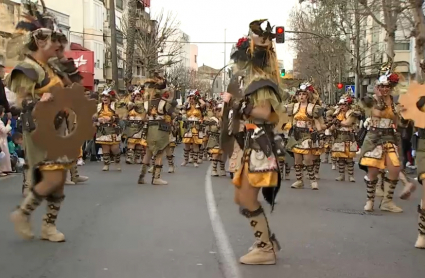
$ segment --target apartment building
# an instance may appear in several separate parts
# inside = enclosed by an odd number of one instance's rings
[[[370,17],[368,17],[361,26],[360,45],[361,69],[364,77],[361,84],[363,92],[372,93],[374,89],[375,82],[378,77],[380,67],[387,61],[387,57],[385,53],[386,48],[386,44],[385,40],[386,32],[379,24]],[[395,37],[397,42],[394,44],[395,54],[394,61],[397,65],[395,71],[403,75],[402,82],[410,83],[409,82],[416,72],[415,56],[414,49],[414,38],[409,38],[410,34],[409,22],[399,22]],[[347,76],[354,82],[354,73],[351,68],[347,70],[351,73]]]
[[[126,90],[124,82],[124,71],[125,49],[125,41],[123,31],[124,26],[123,21],[128,17],[124,16],[127,6],[127,1],[123,0],[115,0],[115,16],[117,49],[117,53],[118,79],[118,88],[121,92]],[[111,46],[111,27],[109,23],[110,14],[109,1],[105,1],[104,5],[106,9],[103,26],[104,52],[105,52],[104,59],[103,70],[104,76],[107,82],[112,81],[112,58],[110,46]]]
[[[198,70],[198,66],[197,62],[198,56],[198,46],[195,44],[190,44],[190,68],[196,71]]]
[[[150,6],[150,1],[144,0],[146,1],[138,1],[137,6],[137,16],[136,27],[137,31],[141,34],[149,34],[154,31],[155,26],[155,21],[152,21],[149,12],[148,14],[148,9]],[[137,43],[134,56],[133,67],[132,73],[133,71],[133,78],[131,81],[132,84],[137,85],[143,83],[148,75],[145,65],[143,54],[137,47]]]
[[[15,66],[18,61],[15,59],[7,59],[6,50],[8,42],[15,29],[15,27],[20,18],[21,10],[20,1],[10,1],[5,3],[0,3],[0,63],[5,66],[6,73],[8,72]]]

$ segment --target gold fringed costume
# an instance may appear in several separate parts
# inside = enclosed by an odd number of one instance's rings
[[[121,141],[121,134],[120,129],[117,122],[118,116],[115,111],[115,102],[111,102],[109,105],[102,103],[98,103],[98,108],[97,119],[106,118],[112,119],[106,123],[99,123],[98,128],[96,135],[96,143],[103,145],[119,145]]]
[[[129,101],[126,105],[127,113],[126,127],[122,135],[127,137],[127,146],[126,163],[131,164],[135,163],[140,164],[145,152],[145,149],[147,145],[146,137],[147,135],[147,131],[146,110],[144,105],[143,94],[144,93],[142,88],[136,87],[132,93]]]
[[[380,77],[376,84],[376,90],[380,92],[380,95],[376,95],[372,98],[365,98],[363,102],[364,107],[370,110],[370,125],[361,148],[359,164],[364,167],[380,169],[386,169],[388,162],[397,167],[401,166],[399,155],[399,147],[401,144],[401,139],[395,129],[401,119],[391,94],[398,83],[399,79],[398,75],[391,72],[390,65]],[[393,198],[394,192],[398,183],[399,169],[389,168],[389,175],[393,176],[397,176],[397,179],[384,178],[384,195],[379,208],[384,211],[395,212],[401,213],[403,210],[394,203]],[[363,210],[367,211],[374,211],[374,205],[377,181],[376,171],[368,171],[368,177],[366,181],[367,191],[367,200]]]
[[[241,175],[246,174],[250,185],[254,187],[274,187],[278,185],[279,177],[279,169],[276,156],[266,157],[262,151],[258,150],[255,141],[249,140],[248,145],[244,147],[241,166],[234,175],[233,182],[234,186],[241,186]],[[245,121],[245,128],[246,136],[249,137],[253,134],[255,127],[262,128],[270,138],[273,138],[273,132],[275,124],[277,124],[279,119],[275,111],[280,107],[280,101],[275,92],[267,88],[261,88],[251,95],[245,97],[252,103],[254,107],[261,104],[264,100],[270,102],[274,110],[267,121],[250,118]]]
[[[202,111],[200,105],[196,104],[187,104],[186,109],[186,116],[185,127],[186,131],[183,136],[182,143],[187,144],[191,144],[202,145],[204,139],[204,135],[201,129]]]
[[[63,83],[61,79],[48,64],[44,64],[29,56],[16,66],[8,76],[6,83],[11,90],[19,95],[17,97],[19,100],[28,99],[29,94],[31,99],[25,102],[28,104],[23,107],[24,113],[31,113],[35,102],[39,100],[44,93],[49,93],[49,90],[54,86],[63,86]],[[70,169],[73,165],[73,161],[71,161],[66,158],[62,158],[56,161],[50,161],[46,160],[46,152],[36,146],[31,138],[31,130],[27,130],[24,126],[23,134],[25,150],[29,168],[42,171],[50,171]],[[61,132],[61,136],[65,136],[64,129],[58,127],[58,132]],[[33,70],[37,75],[35,78],[31,75]]]
[[[350,183],[351,182],[355,182],[354,175],[354,161],[358,148],[355,133],[355,128],[357,124],[357,120],[361,115],[360,111],[354,109],[353,101],[350,96],[343,96],[339,102],[339,108],[334,113],[335,120],[334,121],[335,124],[332,126],[335,137],[332,146],[332,158],[336,159],[338,164],[339,176],[335,179],[338,181],[345,181],[346,170],[347,170]]]

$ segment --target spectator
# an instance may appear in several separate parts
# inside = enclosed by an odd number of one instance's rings
[[[12,169],[16,171],[16,172],[20,172],[24,164],[24,154],[22,148],[23,139],[23,135],[21,133],[17,132],[13,134],[12,139],[8,144],[10,156],[11,158],[11,163]]]
[[[4,70],[4,66],[0,61],[0,106],[4,107],[4,113],[5,113],[7,117],[6,121],[3,122],[6,123],[7,123],[7,119],[10,119],[11,117],[10,108],[8,100],[6,94],[5,88],[3,82],[4,74],[5,74]],[[6,116],[4,114],[0,119],[2,119]]]
[[[10,119],[8,119],[6,125],[4,125],[3,121],[0,121],[0,148],[5,155],[3,159],[0,162],[0,176],[4,176],[8,175],[6,173],[12,171],[11,166],[10,156],[8,148],[8,142],[7,140],[8,134],[11,130],[10,121],[11,123]],[[3,118],[5,114],[5,108],[2,106],[0,106],[0,118]]]

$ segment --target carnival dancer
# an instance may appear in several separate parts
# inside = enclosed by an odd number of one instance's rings
[[[319,131],[314,127],[313,129],[318,133],[322,135],[322,136],[317,142],[317,148],[316,148],[312,151],[313,157],[314,155],[313,162],[315,178],[317,180],[321,179],[320,178],[320,172],[321,160],[321,156],[324,152],[324,130],[323,133],[319,130]],[[313,94],[314,104],[320,106],[318,107],[322,107],[321,112],[323,111],[323,104],[319,93],[316,89]],[[323,117],[319,117],[319,123],[323,130],[324,126],[325,128],[325,123]]]
[[[133,88],[130,99],[126,106],[127,108],[127,118],[125,130],[123,134],[125,134],[127,138],[127,145],[126,162],[127,164],[140,163],[144,153],[147,145],[146,138],[147,127],[146,116],[146,111],[144,105],[143,96],[144,92],[142,87],[138,86]]]
[[[235,186],[235,201],[241,208],[241,213],[249,219],[250,224],[253,229],[256,240],[248,253],[240,258],[241,264],[260,265],[270,265],[276,263],[276,253],[280,248],[275,236],[271,232],[265,213],[258,199],[258,194],[262,188],[263,194],[266,200],[273,205],[276,193],[276,189],[280,183],[280,175],[276,155],[275,145],[271,143],[274,138],[273,127],[279,120],[278,114],[283,107],[280,104],[282,100],[278,88],[279,73],[277,71],[277,59],[272,40],[275,36],[272,32],[271,26],[268,22],[266,30],[262,30],[261,25],[265,20],[251,22],[250,27],[251,34],[249,38],[241,38],[238,42],[232,55],[240,70],[245,69],[250,74],[244,77],[245,82],[243,97],[240,101],[234,99],[233,117],[237,120],[245,120],[245,136],[241,166],[234,175],[233,182]],[[232,95],[226,92],[223,96],[223,100],[228,103]]]
[[[391,71],[391,65],[383,67],[383,73],[376,82],[375,93],[373,98],[363,100],[365,107],[370,108],[370,126],[363,143],[361,149],[359,165],[363,167],[367,167],[367,177],[365,180],[367,188],[367,200],[363,210],[368,211],[374,211],[375,192],[380,170],[388,169],[388,176],[384,178],[384,195],[379,208],[384,211],[395,212],[402,212],[403,210],[394,203],[393,198],[394,192],[399,179],[400,165],[398,146],[400,142],[395,130],[395,125],[399,122],[401,118],[397,110],[391,94],[395,87],[399,81],[399,76]],[[408,187],[403,190],[410,190]]]
[[[169,140],[169,144],[167,148],[166,149],[166,155],[168,163],[168,173],[174,173],[175,171],[174,152],[177,145],[177,134],[179,130],[178,130],[176,122],[178,122],[177,117],[178,113],[179,112],[173,109],[173,111],[171,115],[167,115],[165,116],[165,120],[170,126]],[[166,91],[163,95],[164,100],[165,99],[170,99],[170,93]],[[174,90],[174,88],[169,88],[169,90]]]
[[[75,83],[82,85],[83,78],[78,69],[75,65],[73,58],[66,58],[64,55],[64,48],[58,52],[58,56],[53,58],[48,61],[57,71],[57,73],[61,78],[65,86],[69,86]],[[73,111],[63,111],[58,114],[57,120],[55,124],[59,126],[62,124],[66,134],[69,134],[75,129],[77,120]],[[67,179],[65,183],[67,185],[74,185],[78,183],[86,182],[89,178],[85,176],[79,174],[76,162],[70,170],[70,180]],[[83,156],[83,151],[81,147],[80,153],[79,160],[82,160]]]
[[[184,144],[184,161],[181,166],[186,166],[189,162],[189,157],[192,148],[193,158],[193,163],[195,167],[198,167],[201,162],[199,159],[199,155],[200,147],[203,143],[204,134],[201,129],[201,122],[203,118],[203,108],[205,107],[205,103],[202,99],[200,95],[199,91],[195,90],[190,92],[188,97],[188,101],[185,105],[186,112],[185,129],[185,133],[182,141]]]
[[[361,111],[354,108],[353,101],[350,95],[342,96],[338,104],[339,105],[338,109],[334,113],[334,120],[331,128],[335,133],[335,138],[332,147],[332,157],[336,158],[338,163],[339,175],[336,179],[338,181],[345,181],[346,175],[346,169],[348,173],[348,178],[350,182],[355,182],[354,173],[354,159],[358,150],[358,146],[355,138],[354,127],[357,123],[357,118],[361,115]]]
[[[417,171],[418,175],[417,180],[422,185],[422,189],[421,202],[418,206],[418,236],[414,247],[421,249],[425,249],[425,182],[424,184],[425,176],[425,129],[419,128],[417,133],[416,140],[416,159],[415,163],[417,166]],[[425,113],[425,97],[421,97],[417,104],[418,109]],[[423,61],[421,64],[422,71],[425,71],[425,65]]]
[[[324,145],[324,152],[325,154],[324,159],[322,162],[325,164],[329,164],[329,163],[333,164],[333,160],[331,156],[331,149],[333,141],[333,136],[332,132],[328,126],[332,126],[333,116],[335,110],[331,109],[329,109],[325,114],[326,119],[325,120],[326,125],[327,125],[327,129],[325,130]]]
[[[214,110],[213,115],[208,117],[208,120],[203,122],[208,126],[208,141],[206,147],[207,150],[211,156],[212,170],[211,176],[226,176],[224,157],[222,157],[222,151],[220,148],[220,144],[219,140],[220,136],[221,120],[221,114],[222,106],[218,105]],[[218,169],[218,165],[221,167]]]
[[[166,80],[159,76],[155,76],[154,78],[146,81],[145,84],[145,89],[148,96],[145,100],[144,104],[147,112],[148,127],[147,136],[147,146],[146,153],[143,159],[141,170],[138,180],[138,184],[145,184],[145,177],[152,157],[155,157],[152,179],[152,184],[157,185],[165,185],[169,183],[161,178],[161,170],[163,166],[162,159],[164,152],[169,145],[169,134],[171,130],[170,123],[166,122],[166,115],[170,115],[173,113],[173,109],[176,105],[175,101],[165,99],[162,97],[163,91],[166,87]]]
[[[313,162],[316,150],[319,146],[318,141],[322,135],[321,131],[325,129],[322,125],[322,118],[321,107],[315,104],[314,95],[315,90],[311,84],[307,83],[302,83],[296,93],[298,97],[298,103],[288,105],[288,113],[292,120],[292,130],[291,130],[287,146],[288,150],[294,153],[295,165],[294,165],[297,181],[292,184],[291,188],[299,189],[304,187],[303,176],[303,168],[305,164],[308,173],[312,190],[319,190],[315,174]]]
[[[53,242],[62,242],[66,240],[64,234],[58,231],[55,224],[64,198],[64,182],[66,178],[66,171],[73,167],[73,162],[65,158],[54,161],[49,161],[45,159],[47,152],[36,145],[31,135],[36,128],[36,123],[31,113],[37,102],[51,101],[53,98],[49,91],[53,86],[63,86],[62,80],[48,63],[48,59],[55,57],[67,42],[66,38],[57,28],[54,18],[47,13],[47,9],[42,1],[43,12],[38,11],[37,4],[29,1],[22,4],[27,12],[18,23],[16,27],[16,33],[8,43],[7,50],[9,58],[26,52],[24,60],[20,62],[7,77],[6,84],[17,96],[16,104],[22,108],[21,116],[23,129],[25,153],[28,164],[34,185],[19,206],[11,215],[11,219],[14,223],[16,232],[25,239],[30,239],[34,237],[31,227],[30,218],[34,210],[46,199],[47,203],[47,212],[43,217],[43,222],[41,230],[41,238]]]
[[[203,143],[200,149],[200,154],[201,160],[206,161],[208,160],[211,155],[211,154],[207,148],[208,143],[209,139],[209,134],[210,126],[204,123],[208,122],[211,117],[214,117],[217,106],[216,103],[211,100],[210,101],[206,101],[206,106],[204,110],[203,123],[203,130],[204,136]],[[221,112],[221,107],[220,110]]]
[[[121,128],[119,125],[119,118],[116,112],[116,101],[115,103],[116,93],[112,90],[112,86],[107,86],[101,94],[101,101],[98,105],[97,110],[97,114],[94,118],[97,128],[96,139],[96,143],[102,145],[102,150],[104,166],[102,171],[109,171],[111,160],[112,159],[115,164],[116,170],[121,171],[121,164],[120,166],[121,154],[120,146],[121,140]]]

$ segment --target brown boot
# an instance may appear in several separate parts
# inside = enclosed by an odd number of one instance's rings
[[[198,164],[202,164],[203,162],[204,152],[204,148],[202,147],[201,146],[198,154]]]
[[[288,163],[285,163],[285,180],[290,180],[290,176],[291,168]]]
[[[161,179],[160,177],[161,175],[162,165],[155,165],[152,177],[152,184],[155,185],[167,185],[168,183],[168,182]]]
[[[32,182],[32,172],[31,174],[27,164],[25,164],[23,170],[23,178],[22,191],[23,197],[26,197],[28,194],[31,188]]]
[[[134,162],[136,164],[140,164],[142,163],[142,159],[144,156],[144,149],[135,149]]]
[[[15,226],[15,230],[22,238],[27,239],[32,239],[34,236],[31,225],[30,220],[31,215],[34,210],[40,205],[44,198],[38,194],[34,190],[30,190],[28,194],[22,202],[20,206],[13,212],[10,217]]]
[[[195,168],[199,167],[199,165],[201,161],[199,161],[198,156],[199,156],[199,152],[193,152],[193,164]]]
[[[218,161],[216,160],[212,160],[212,169],[211,176],[218,177],[219,175],[218,170],[217,172]]]
[[[332,169],[332,170],[336,170],[337,166],[337,162],[338,164],[337,159],[337,158],[332,157],[331,159]]]
[[[425,249],[425,209],[421,208],[421,205],[418,205],[418,214],[419,212],[418,221],[418,232],[419,232],[417,240],[415,244],[415,247],[421,249]]]
[[[169,168],[168,169],[168,173],[174,173],[175,171],[174,159],[174,155],[169,155],[171,156],[167,156],[168,164]]]
[[[301,164],[295,164],[294,166],[296,177],[297,180],[291,186],[291,188],[298,189],[300,189],[304,187],[303,178],[303,165]]]
[[[125,159],[126,164],[134,164],[135,158],[135,150],[133,149],[127,149],[126,156],[126,161]]]
[[[254,235],[256,238],[257,245],[253,248],[245,255],[240,258],[240,263],[250,265],[272,265],[276,264],[276,256],[275,252],[280,251],[274,249],[274,242],[277,242],[276,246],[280,249],[280,247],[277,241],[274,236],[270,232],[267,219],[261,206],[256,211],[250,211],[246,209],[242,209],[242,214],[250,220],[250,224],[254,231]]]
[[[311,189],[314,190],[318,190],[318,183],[316,179],[314,168],[314,165],[307,165],[307,170],[309,177],[311,185]]]
[[[354,173],[354,166],[355,164],[353,160],[349,160],[348,162],[347,160],[347,170],[349,181],[350,182],[355,182]]]
[[[57,218],[60,208],[65,196],[50,196],[46,198],[47,204],[47,212],[43,218],[43,222],[41,230],[41,239],[46,240],[53,242],[64,242],[65,238],[64,234],[57,230],[56,226],[56,222]]]
[[[75,183],[74,184],[85,182],[89,179],[88,177],[79,175],[77,165],[74,165],[70,170],[71,177],[71,181]]]
[[[190,150],[184,149],[184,162],[180,165],[182,166],[186,166],[189,162],[189,156]]]
[[[225,162],[221,161],[219,162],[220,166],[220,170],[219,172],[220,176],[226,176],[227,174],[225,168]]]
[[[381,170],[380,171],[378,175],[378,179],[376,187],[376,194],[375,192],[376,197],[383,197],[384,195],[384,187],[385,171]]]
[[[339,158],[338,161],[338,165],[339,175],[336,179],[336,181],[345,181],[345,174],[346,160],[342,158]]]
[[[403,169],[399,174],[399,178],[402,183],[404,186],[402,193],[400,195],[400,199],[404,200],[408,199],[411,195],[416,189],[416,185],[411,182],[410,181],[410,180],[406,175]]]
[[[397,213],[403,212],[404,211],[393,202],[393,197],[396,186],[398,182],[398,180],[391,180],[387,178],[385,178],[384,183],[384,196],[381,202],[380,207],[381,210],[386,211]]]
[[[121,167],[121,163],[120,165],[121,159],[121,153],[117,153],[119,154],[115,154],[114,157],[115,166],[117,171],[121,171],[122,170]]]
[[[316,181],[317,180],[321,179],[320,178],[319,172],[320,173],[321,160],[322,159],[318,158],[313,161],[314,171]]]
[[[365,182],[367,187],[367,201],[365,206],[364,207],[364,211],[371,212],[374,210],[374,205],[375,195],[376,185],[378,181],[379,180],[371,181],[370,181],[365,178]]]
[[[138,180],[138,184],[145,184],[145,178],[149,165],[145,164],[142,163],[141,170]]]
[[[153,173],[154,169],[155,161],[155,156],[152,156],[151,161],[151,165],[153,166],[149,167],[148,172],[149,173]]]
[[[111,157],[110,153],[105,153],[101,156],[103,156],[104,167],[103,167],[102,171],[109,171],[110,161]]]

